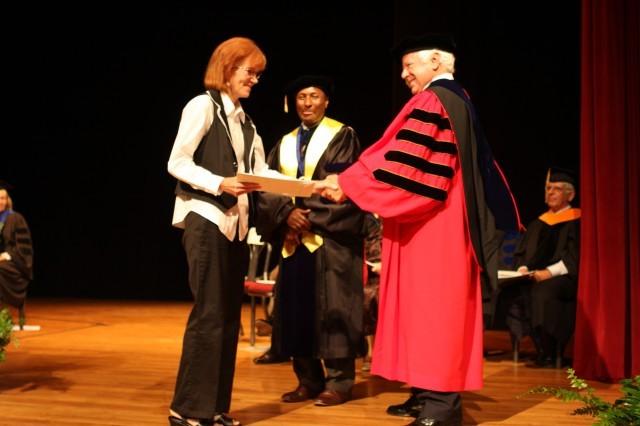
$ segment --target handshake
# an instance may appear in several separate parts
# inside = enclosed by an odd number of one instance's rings
[[[320,195],[325,198],[329,199],[335,202],[340,203],[344,202],[347,198],[344,193],[340,187],[337,174],[330,174],[325,179],[318,181],[314,181],[314,188],[313,192]]]

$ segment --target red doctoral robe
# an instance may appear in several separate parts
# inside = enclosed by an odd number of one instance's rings
[[[380,287],[379,314],[371,372],[389,379],[405,382],[415,387],[446,392],[478,389],[482,387],[483,343],[483,315],[480,282],[480,269],[471,241],[466,213],[465,192],[458,149],[458,140],[443,104],[432,90],[427,89],[411,99],[386,130],[381,139],[364,152],[356,163],[339,176],[340,186],[348,197],[362,209],[378,213],[383,219],[382,269]]]

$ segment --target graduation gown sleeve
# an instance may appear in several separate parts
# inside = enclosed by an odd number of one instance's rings
[[[361,210],[352,203],[335,203],[317,195],[300,200],[303,207],[311,210],[308,218],[312,224],[311,231],[322,236],[329,236],[333,239],[349,245],[353,238],[362,238],[364,216]],[[345,125],[334,137],[318,162],[313,175],[314,180],[322,180],[328,175],[344,169],[352,164],[357,159],[360,152],[360,144],[354,129]]]
[[[348,197],[364,210],[377,213],[384,218],[392,218],[404,222],[423,220],[436,213],[445,205],[454,175],[459,168],[456,139],[451,127],[446,111],[436,95],[430,91],[425,91],[416,95],[407,105],[392,124],[381,140],[365,151],[356,163],[339,176],[340,186]]]

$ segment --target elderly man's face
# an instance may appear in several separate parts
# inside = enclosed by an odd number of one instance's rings
[[[402,70],[401,77],[414,95],[422,91],[427,84],[431,81],[440,67],[439,57],[435,54],[427,59],[423,59],[420,54],[420,52],[412,52],[403,56],[402,61]]]
[[[568,206],[575,196],[574,190],[564,182],[548,182],[545,189],[545,201],[551,211],[556,212]]]
[[[296,96],[296,109],[299,117],[305,126],[312,127],[319,123],[324,116],[329,102],[327,96],[320,88],[313,87],[309,87],[299,91]]]

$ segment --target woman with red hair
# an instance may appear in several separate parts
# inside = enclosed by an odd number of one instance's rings
[[[259,187],[255,184],[237,182],[237,172],[258,173],[266,169],[263,145],[254,125],[242,108],[240,100],[248,97],[266,65],[266,56],[251,39],[235,37],[221,43],[212,53],[204,78],[205,92],[191,99],[184,108],[178,131],[168,163],[168,170],[177,180],[173,225],[184,230],[183,239],[189,270],[189,283],[194,300],[184,336],[181,360],[169,420],[171,426],[216,425],[241,425],[227,414],[230,406],[239,330],[244,277],[248,263],[248,248],[246,242],[251,206],[250,193]]]

